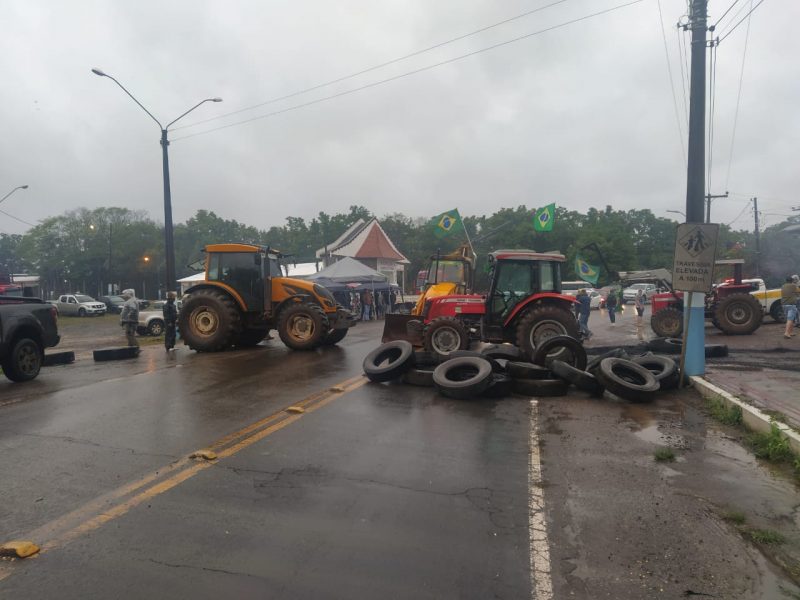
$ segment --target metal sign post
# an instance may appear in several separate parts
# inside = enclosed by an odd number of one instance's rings
[[[686,223],[677,226],[673,271],[673,288],[683,292],[687,300],[684,315],[684,333],[681,358],[681,382],[684,375],[702,375],[705,371],[705,349],[704,336],[705,302],[692,297],[692,292],[705,294],[711,291],[713,284],[714,265],[719,228],[719,224]],[[702,294],[696,294],[702,299]]]

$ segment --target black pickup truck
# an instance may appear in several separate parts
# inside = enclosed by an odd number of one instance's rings
[[[0,364],[6,377],[15,382],[32,380],[37,376],[42,365],[45,348],[56,346],[60,339],[57,327],[57,310],[53,305],[38,299],[8,296],[0,296]]]

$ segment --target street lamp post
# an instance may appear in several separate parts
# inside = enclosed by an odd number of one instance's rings
[[[1,203],[14,193],[16,191],[20,189],[28,189],[29,186],[26,184],[27,185],[18,186],[14,188],[4,196],[0,199],[0,203]]]
[[[111,79],[141,108],[156,122],[161,131],[161,137],[163,173],[165,230],[166,291],[172,290],[176,282],[171,197],[168,155],[168,128],[176,122],[206,102],[219,102],[223,100],[217,97],[204,99],[169,123],[165,127],[116,79],[97,68],[93,68],[92,72],[97,75]]]
[[[679,214],[682,215],[686,220],[686,215],[683,211],[673,210],[666,210],[666,212],[671,213]]]

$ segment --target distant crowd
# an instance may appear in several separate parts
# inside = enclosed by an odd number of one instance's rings
[[[374,291],[368,289],[363,291],[341,292],[335,292],[334,296],[339,303],[350,309],[352,313],[359,316],[362,321],[373,320],[384,318],[387,312],[393,312],[397,301],[397,294],[393,291]]]

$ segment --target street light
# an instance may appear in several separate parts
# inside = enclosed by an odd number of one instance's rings
[[[0,198],[0,203],[3,203],[2,202],[16,191],[20,189],[28,189],[29,185],[23,185],[14,188],[1,199]]]
[[[686,219],[686,215],[684,212],[676,210],[666,210],[667,213],[674,213],[682,215],[684,217],[684,221]]]
[[[175,271],[174,245],[173,232],[171,198],[168,156],[168,128],[176,122],[206,102],[222,102],[221,98],[217,97],[204,99],[169,123],[164,127],[118,80],[99,69],[94,68],[90,71],[99,76],[111,79],[141,108],[156,122],[161,131],[161,137],[163,174],[165,225],[165,253],[167,290],[172,290],[176,280]]]

